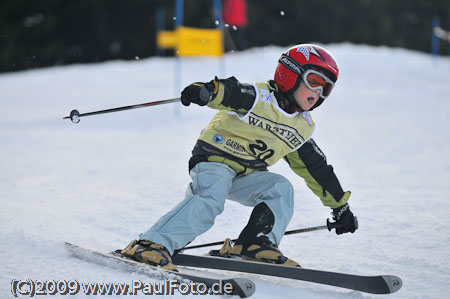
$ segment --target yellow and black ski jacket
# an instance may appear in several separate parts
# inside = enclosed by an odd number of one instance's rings
[[[227,79],[215,81],[216,90],[213,100],[207,104],[211,108],[220,110],[202,132],[193,150],[193,155],[189,162],[189,169],[193,168],[197,163],[205,161],[225,163],[235,170],[238,175],[246,175],[255,170],[265,170],[281,159],[287,161],[291,169],[304,179],[309,188],[319,197],[324,205],[335,209],[345,204],[349,198],[351,192],[344,192],[333,170],[333,166],[327,164],[325,156],[311,137],[314,131],[315,125],[309,112],[300,112],[288,113],[280,107],[280,99],[284,96],[277,92],[277,87],[273,82],[263,83],[257,83],[253,85],[240,83],[233,76]]]

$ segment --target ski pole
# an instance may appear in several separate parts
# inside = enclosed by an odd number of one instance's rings
[[[294,230],[286,231],[284,235],[288,235],[302,233],[314,231],[327,229],[331,232],[331,229],[336,228],[335,223],[330,222],[327,218],[327,225],[311,227],[307,228],[298,229]],[[225,242],[223,241],[219,241],[217,242],[207,243],[198,245],[190,246],[185,247],[178,250],[176,250],[176,252],[180,252],[189,249],[194,249],[212,246],[221,245]],[[230,241],[235,242],[238,240],[236,239]]]
[[[73,123],[77,123],[81,120],[79,118],[81,117],[93,115],[109,113],[121,111],[126,110],[141,108],[171,103],[178,102],[180,101],[180,98],[172,98],[174,99],[170,99],[154,101],[146,103],[139,104],[120,107],[103,110],[90,112],[86,113],[79,113],[78,110],[72,110],[69,116],[64,117],[63,119],[70,119]]]

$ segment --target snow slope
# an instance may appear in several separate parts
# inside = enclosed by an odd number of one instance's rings
[[[82,262],[69,256],[63,246],[63,241],[106,251],[123,247],[182,199],[188,182],[187,162],[197,136],[216,111],[203,107],[184,107],[174,104],[83,118],[77,126],[61,118],[74,109],[85,112],[173,97],[175,64],[173,58],[152,58],[128,62],[117,61],[98,64],[65,66],[0,75],[0,298],[13,297],[10,291],[12,279],[57,280],[77,280],[81,282],[130,282],[134,279],[151,282],[146,276]],[[312,113],[317,125],[315,139],[333,166],[344,188],[352,191],[351,206],[359,220],[360,228],[356,233],[339,236],[323,231],[287,236],[281,243],[282,252],[305,267],[366,275],[395,274],[403,279],[403,289],[388,298],[449,298],[450,274],[450,236],[446,230],[449,225],[450,136],[448,132],[450,109],[450,62],[448,58],[433,59],[428,55],[401,49],[337,44],[327,46],[340,62],[341,74],[333,95],[318,109]],[[214,75],[227,76],[234,75],[243,82],[264,81],[271,78],[278,58],[284,48],[265,47],[227,55],[222,62],[208,58],[183,59],[181,63],[181,85],[212,79]],[[378,298],[383,297],[303,282],[253,276],[257,288],[254,298]],[[288,230],[324,224],[329,212],[282,160],[270,170],[288,177],[294,183],[296,200],[295,213]],[[251,210],[229,201],[213,228],[192,243],[197,244],[236,236],[246,223]],[[199,250],[194,253],[203,254],[209,249]]]

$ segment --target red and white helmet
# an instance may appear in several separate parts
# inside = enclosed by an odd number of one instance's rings
[[[280,56],[275,73],[274,80],[280,90],[285,93],[292,94],[298,87],[302,80],[302,76],[307,70],[312,69],[322,73],[334,83],[338,80],[339,69],[336,60],[332,54],[322,47],[312,44],[300,44],[290,48]]]

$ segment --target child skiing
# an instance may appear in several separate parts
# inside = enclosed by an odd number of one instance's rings
[[[324,48],[311,44],[301,44],[288,49],[279,59],[274,78],[266,83],[242,84],[234,77],[190,84],[182,91],[181,98],[183,105],[188,106],[192,103],[220,110],[204,130],[198,139],[189,162],[190,175],[192,180],[187,189],[185,199],[160,219],[147,231],[121,251],[124,256],[171,270],[177,270],[170,259],[174,251],[181,248],[212,227],[215,217],[223,211],[225,200],[229,199],[254,208],[249,220],[233,246],[223,246],[221,254],[234,255],[247,259],[299,267],[298,263],[284,256],[278,247],[293,213],[293,188],[290,182],[280,175],[268,172],[267,168],[283,158],[294,172],[303,178],[310,189],[320,198],[324,205],[331,208],[336,225],[336,234],[353,232],[358,228],[348,204],[350,192],[344,192],[331,166],[327,164],[325,156],[311,137],[315,126],[309,112],[321,105],[330,94],[338,77],[339,70],[335,58]]]

